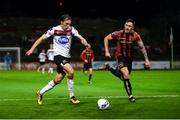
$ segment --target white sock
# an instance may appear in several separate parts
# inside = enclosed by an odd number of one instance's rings
[[[74,84],[74,81],[70,79],[68,79],[67,81],[69,94],[70,99],[73,95],[74,97],[74,86],[73,88]]]
[[[42,68],[42,72],[44,75],[45,69],[45,68]]]
[[[50,73],[53,73],[53,68],[50,68]]]
[[[48,73],[50,73],[50,67],[48,70]]]
[[[51,80],[47,85],[40,90],[40,94],[42,95],[46,92],[52,89],[56,84],[55,85],[54,80]]]

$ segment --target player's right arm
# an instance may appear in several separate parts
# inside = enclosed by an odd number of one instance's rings
[[[91,62],[95,61],[94,60],[94,56],[95,58],[94,52],[92,50]]]
[[[104,44],[105,52],[105,56],[110,58],[111,56],[109,52],[109,40],[112,40],[113,39],[111,34],[107,35],[104,39]]]
[[[46,35],[47,34],[43,34],[41,37],[36,40],[32,46],[26,53],[26,55],[30,56],[33,52],[36,47],[44,40],[48,38]]]
[[[79,34],[77,30],[73,27],[72,28],[72,32],[74,36],[76,36],[81,43],[82,44],[86,47],[92,48],[91,47],[91,46],[84,37]]]

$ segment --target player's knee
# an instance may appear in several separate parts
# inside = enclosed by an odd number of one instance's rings
[[[124,73],[123,76],[124,79],[129,79],[129,73]]]
[[[69,75],[71,76],[67,76],[68,79],[73,79],[73,75]]]
[[[67,78],[69,79],[73,79],[74,75],[74,72],[71,72],[67,74]]]
[[[55,79],[54,82],[55,85],[59,84],[61,81],[62,80],[59,80]]]

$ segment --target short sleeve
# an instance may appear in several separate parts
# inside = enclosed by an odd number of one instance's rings
[[[139,42],[140,40],[141,42],[141,38],[140,35],[136,32],[134,34],[135,41]]]
[[[49,37],[53,35],[54,35],[54,27],[50,29],[45,33],[46,36]]]
[[[111,33],[111,37],[114,39],[117,39],[118,35],[118,32],[116,31]]]
[[[72,28],[72,35],[75,36],[79,36],[79,34],[77,30],[73,27]]]

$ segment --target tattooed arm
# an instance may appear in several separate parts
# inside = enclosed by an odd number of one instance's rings
[[[137,42],[140,49],[144,57],[145,61],[144,63],[145,67],[150,67],[150,63],[148,57],[145,47],[142,41],[143,40],[141,40]]]

